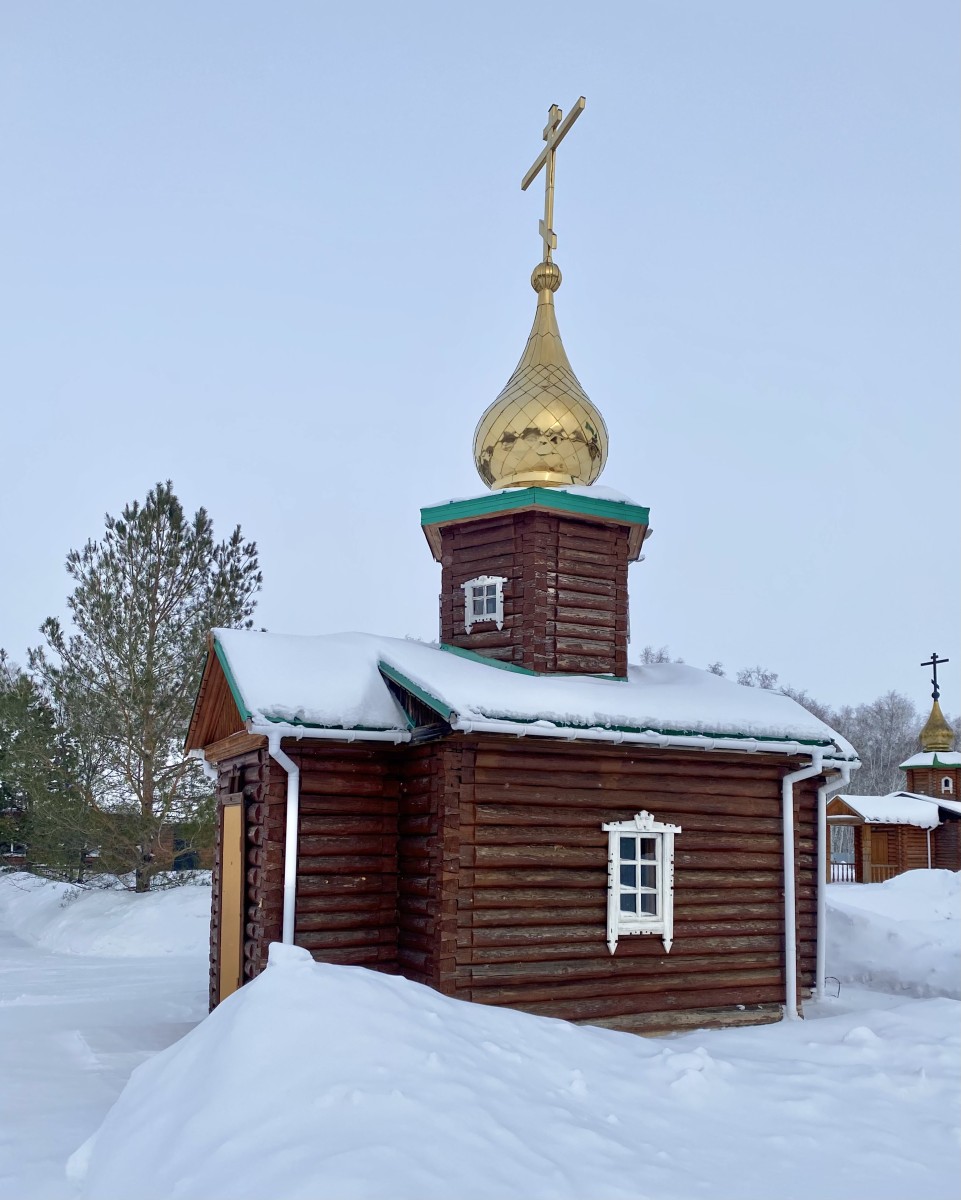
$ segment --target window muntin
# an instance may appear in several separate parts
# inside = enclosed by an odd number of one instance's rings
[[[503,628],[503,589],[506,579],[502,577],[482,576],[468,581],[462,585],[465,596],[465,631],[470,633],[473,625],[482,622],[493,621],[498,629]]]
[[[641,811],[630,821],[605,824],[601,827],[609,833],[608,948],[613,955],[620,936],[661,934],[666,953],[670,951],[673,938],[673,910],[674,836],[681,831],[680,827],[656,821],[649,812]]]

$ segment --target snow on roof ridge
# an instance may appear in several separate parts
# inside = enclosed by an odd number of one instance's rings
[[[246,708],[255,718],[331,728],[407,729],[406,718],[378,669],[383,662],[453,713],[467,720],[506,720],[531,725],[541,722],[565,728],[655,732],[721,738],[746,738],[799,741],[837,747],[845,757],[857,758],[852,746],[790,698],[764,689],[748,688],[686,663],[630,665],[627,681],[593,676],[539,675],[500,669],[504,665],[446,652],[437,644],[360,632],[308,635],[218,629],[213,632]]]
[[[881,796],[871,796],[840,793],[835,797],[857,812],[868,824],[903,824],[929,829],[937,827],[940,823],[937,798],[900,791]]]

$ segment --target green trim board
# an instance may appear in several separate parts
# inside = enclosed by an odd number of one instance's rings
[[[623,524],[647,525],[650,508],[624,502],[569,493],[555,488],[531,487],[506,490],[488,495],[421,508],[421,526],[430,526],[534,506],[581,515],[608,519]]]
[[[911,760],[905,760],[905,762],[899,765],[899,769],[907,770],[928,769],[958,770],[959,763],[945,763],[940,761],[937,756],[938,751],[929,752],[933,755],[933,759],[931,763],[921,764],[909,764]],[[926,752],[920,751],[919,755]]]
[[[429,693],[393,667],[381,660],[378,664],[378,670],[385,676],[412,694],[423,703],[441,716],[445,721],[449,721],[454,711],[438,698]]]
[[[562,678],[567,679],[588,678],[620,683],[627,682],[627,678],[610,674],[590,674],[582,675],[567,673],[555,673],[537,672],[519,665],[492,658],[466,648],[444,643],[439,643],[439,649],[474,662],[497,669],[533,677],[544,678]]]
[[[214,651],[226,678],[232,697],[242,718],[246,722],[252,718],[252,714],[245,703],[224,651],[215,636],[214,641]]]

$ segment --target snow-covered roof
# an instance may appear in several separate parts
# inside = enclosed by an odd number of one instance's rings
[[[842,801],[870,824],[895,824],[910,825],[930,830],[940,824],[937,799],[904,792],[898,792],[883,796],[872,796],[839,794],[836,798]]]
[[[214,630],[215,645],[243,719],[345,729],[407,730],[409,721],[388,689],[388,678],[427,703],[446,720],[468,722],[478,731],[497,722],[521,723],[530,734],[557,728],[799,741],[829,748],[829,756],[856,760],[856,752],[843,738],[793,700],[778,693],[744,686],[685,664],[668,663],[630,667],[627,681],[591,676],[541,676],[466,652],[406,640],[359,633],[311,636],[285,636],[252,631]]]
[[[916,753],[901,764],[901,769],[924,767],[956,767],[961,766],[961,753],[954,751],[931,751]]]

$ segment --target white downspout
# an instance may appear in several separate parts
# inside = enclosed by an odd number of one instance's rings
[[[800,1019],[797,1002],[797,944],[794,834],[794,783],[821,774],[823,762],[823,750],[814,748],[810,765],[784,776],[782,780],[782,838],[783,844],[785,948],[785,1016],[792,1020]]]
[[[931,830],[929,827],[926,831],[927,857],[927,868],[931,870]]]
[[[279,731],[271,731],[268,736],[268,749],[271,756],[285,771],[287,775],[282,923],[282,942],[291,945],[294,941],[299,820],[300,778],[300,769],[280,747],[281,735]]]
[[[817,832],[818,846],[817,864],[818,868],[816,936],[816,957],[815,994],[818,999],[823,998],[826,958],[826,894],[828,867],[830,859],[827,835],[826,807],[828,793],[849,783],[851,772],[851,763],[837,763],[840,774],[833,776],[818,788]]]

